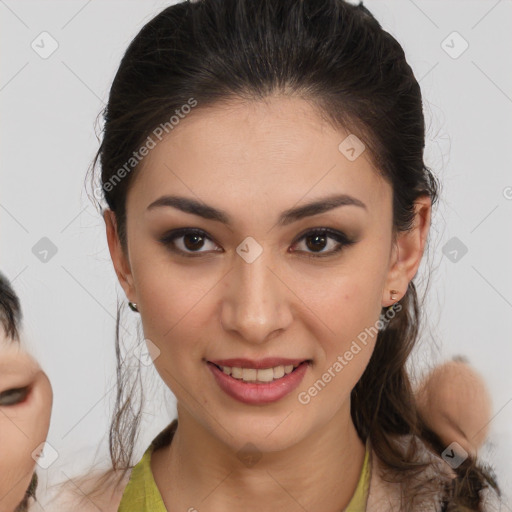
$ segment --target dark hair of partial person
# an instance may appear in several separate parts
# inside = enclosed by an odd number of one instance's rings
[[[90,184],[102,190],[102,202],[114,212],[121,245],[126,252],[126,196],[141,165],[136,165],[119,180],[113,179],[152,133],[192,99],[198,102],[191,115],[205,107],[227,105],[232,100],[256,102],[271,96],[298,97],[310,103],[328,124],[354,134],[364,143],[377,171],[392,187],[393,237],[413,226],[415,200],[422,196],[430,197],[434,209],[439,196],[439,181],[424,162],[425,126],[420,87],[398,41],[383,29],[366,7],[341,0],[201,0],[194,2],[181,2],[166,8],[145,24],[127,48],[114,78],[103,114],[104,121],[101,144],[93,161]],[[403,510],[410,510],[416,496],[407,495],[408,485],[426,466],[417,462],[414,450],[404,455],[397,444],[397,436],[412,434],[431,444],[434,434],[428,430],[418,412],[406,363],[417,340],[422,318],[416,285],[413,279],[400,302],[402,309],[379,333],[373,354],[365,371],[351,393],[351,415],[360,438],[364,441],[369,437],[374,451],[388,470],[390,479],[404,482]],[[135,392],[141,377],[122,361],[118,326],[122,310],[118,303],[116,334],[117,376],[118,380],[116,402],[109,439],[113,469],[125,472],[133,465],[132,456],[142,417],[143,399]],[[446,504],[480,510],[480,489],[490,486],[499,491],[488,469],[470,457],[456,470],[457,478],[443,491]],[[99,177],[93,172],[99,160],[102,169]],[[422,492],[416,485],[413,493]]]
[[[22,319],[22,313],[19,299],[6,276],[0,272],[0,321],[7,338],[14,340],[19,340],[19,335],[20,323]]]

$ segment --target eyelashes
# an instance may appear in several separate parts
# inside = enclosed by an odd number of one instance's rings
[[[186,247],[183,243],[185,250],[177,247],[175,241],[180,238],[185,238],[189,236],[195,237],[197,243],[197,239],[206,239],[212,241],[212,240],[204,231],[190,228],[181,228],[183,229],[174,230],[164,236],[160,240],[161,243],[172,252],[180,254],[187,257],[196,257],[205,254],[205,251],[199,252],[197,251],[187,252]],[[213,251],[217,253],[221,251]]]
[[[307,240],[313,238],[322,245],[324,240],[333,240],[338,244],[335,248],[328,251],[312,251],[314,252],[292,250],[292,252],[304,253],[306,257],[318,258],[327,257],[339,252],[345,247],[352,245],[357,242],[349,237],[342,232],[328,228],[314,228],[299,236],[293,244],[294,247],[300,242],[305,239]],[[176,246],[176,241],[180,239],[187,239],[188,236],[193,237],[192,244],[199,243],[200,246],[203,240],[208,240],[216,245],[213,241],[204,231],[194,228],[183,228],[171,231],[159,240],[166,248],[175,253],[188,257],[197,257],[212,252],[212,251],[193,251],[182,242],[183,249]],[[214,248],[213,252],[222,252]]]
[[[24,387],[16,388],[12,388],[2,392],[0,392],[0,407],[16,405],[24,401],[27,397],[30,392],[31,386],[26,386]]]
[[[317,258],[328,257],[340,252],[345,248],[356,243],[354,239],[349,238],[346,234],[340,231],[329,229],[331,228],[317,228],[307,231],[306,233],[300,236],[294,244],[303,240],[307,240],[311,239],[320,240],[321,244],[323,240],[334,240],[338,245],[329,251],[315,252],[317,251],[309,252],[305,251],[304,256],[312,258]]]

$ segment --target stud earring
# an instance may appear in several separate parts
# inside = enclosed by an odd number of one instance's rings
[[[137,305],[136,304],[131,302],[130,300],[128,303],[128,304],[131,310],[135,312],[139,312],[137,308]]]
[[[390,300],[395,300],[396,298],[396,294],[397,294],[400,292],[396,290],[390,290]],[[397,302],[394,303],[386,308],[386,312],[387,310],[388,312],[392,310]]]

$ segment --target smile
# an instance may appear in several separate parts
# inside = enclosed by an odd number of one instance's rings
[[[292,372],[298,365],[280,365],[275,367],[260,369],[223,366],[218,366],[224,373],[238,380],[242,380],[245,382],[270,382],[279,379]]]
[[[207,361],[207,365],[220,389],[229,396],[243,403],[255,405],[275,402],[285,397],[299,385],[311,363],[307,360],[293,364],[280,365],[264,368],[256,368],[220,365]]]

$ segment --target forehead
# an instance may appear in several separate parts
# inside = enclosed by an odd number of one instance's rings
[[[24,348],[20,346],[18,342],[12,340],[5,336],[3,329],[0,329],[0,377],[7,374],[29,372],[33,372],[39,369],[39,365],[35,360]]]
[[[7,336],[4,328],[0,325],[0,374],[8,369],[12,369],[13,367],[34,368],[38,366],[38,364],[35,360],[20,343]]]
[[[381,205],[390,199],[390,187],[378,174],[371,162],[368,152],[364,151],[352,162],[338,148],[351,132],[335,128],[320,117],[317,109],[307,101],[295,97],[277,96],[260,101],[246,102],[238,100],[203,108],[199,105],[179,122],[145,157],[128,192],[127,209],[134,208],[141,211],[163,192],[195,195],[209,203],[230,198],[234,204],[253,198],[265,199],[265,208],[281,210],[305,197],[312,199],[336,192],[353,195],[381,213]]]

